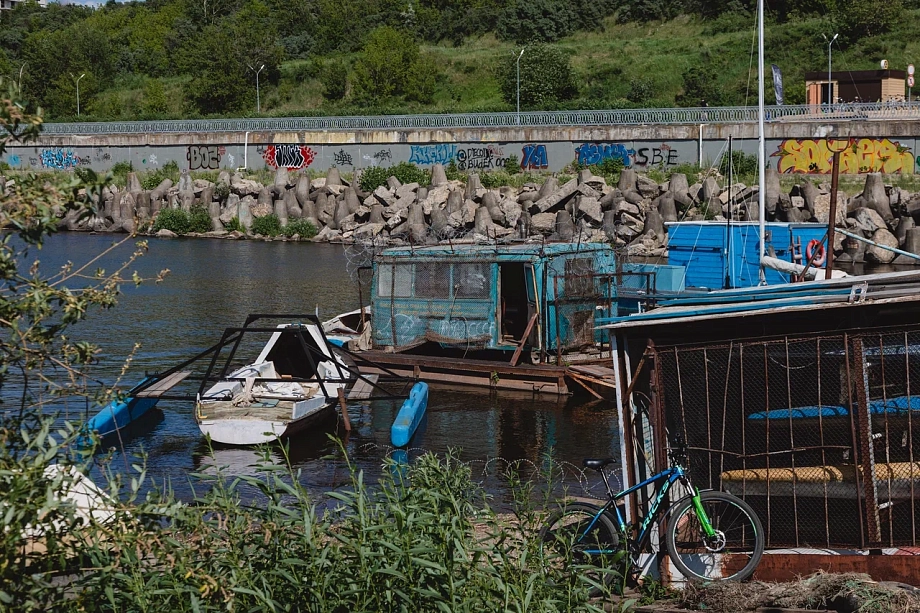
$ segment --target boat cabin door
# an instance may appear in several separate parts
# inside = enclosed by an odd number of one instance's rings
[[[540,337],[537,328],[539,308],[537,301],[534,267],[528,263],[499,263],[500,280],[499,287],[499,307],[497,317],[500,334],[500,345],[520,345],[526,332],[528,337],[527,341],[531,346],[538,345]],[[529,325],[531,320],[536,315],[535,325]]]

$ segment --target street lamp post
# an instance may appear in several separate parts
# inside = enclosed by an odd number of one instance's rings
[[[22,93],[22,82],[23,72],[24,68],[27,63],[28,62],[23,62],[19,72],[19,78],[18,82],[19,94],[21,97]]]
[[[516,82],[517,86],[516,91],[517,94],[516,99],[516,124],[520,126],[520,60],[526,48],[526,47],[521,49],[520,53],[516,61],[516,71],[517,75]]]
[[[834,35],[832,39],[828,39],[826,35],[822,33],[822,37],[828,42],[828,100],[831,105],[834,103],[833,88],[831,77],[832,71],[832,43],[839,37],[839,33]]]
[[[85,73],[81,74],[80,76],[75,78],[71,72],[71,77],[75,80],[76,90],[77,112],[77,116],[80,117],[80,97],[79,82],[85,75]]]
[[[257,70],[251,66],[247,64],[250,70],[254,72],[256,76],[257,96],[257,112],[259,113],[261,112],[260,99],[260,93],[259,78],[260,72],[266,67],[263,63]]]

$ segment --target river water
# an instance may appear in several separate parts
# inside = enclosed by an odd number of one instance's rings
[[[113,382],[136,343],[141,343],[120,387],[126,390],[141,379],[145,371],[163,371],[217,342],[224,327],[241,325],[249,313],[319,313],[321,320],[358,307],[358,292],[347,271],[347,259],[342,246],[324,244],[194,239],[149,239],[149,251],[130,268],[148,279],[167,267],[171,272],[162,283],[125,284],[117,308],[95,313],[71,330],[71,336],[99,344],[103,358],[92,373],[100,380]],[[615,407],[578,400],[526,394],[494,393],[473,388],[444,388],[432,387],[426,421],[411,443],[412,449],[443,453],[454,447],[474,469],[474,475],[491,475],[508,462],[523,461],[525,465],[540,466],[549,451],[557,462],[578,466],[582,457],[619,456]],[[115,445],[112,468],[122,470],[140,454],[146,454],[148,473],[159,483],[167,479],[180,498],[192,497],[188,474],[220,465],[228,475],[250,473],[259,454],[246,448],[209,450],[193,419],[191,404],[163,401],[137,431]],[[391,400],[349,404],[351,430],[344,446],[354,464],[373,479],[390,451],[388,431],[399,406]],[[327,429],[290,440],[290,458],[306,486],[317,493],[341,486],[347,476],[346,465],[327,434],[338,431],[333,423]],[[111,235],[64,233],[52,237],[40,251],[31,250],[27,263],[38,257],[45,275],[71,260],[79,266],[119,240]],[[132,240],[92,266],[112,270],[130,255],[136,244]],[[500,487],[498,479],[483,476],[486,487]],[[568,480],[579,477],[575,467],[565,470]]]

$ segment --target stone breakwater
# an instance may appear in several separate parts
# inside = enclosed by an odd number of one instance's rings
[[[402,184],[395,176],[369,194],[359,189],[360,173],[351,184],[334,168],[317,180],[278,168],[271,186],[222,171],[215,183],[193,178],[184,170],[175,186],[168,178],[152,190],[143,190],[136,175],[130,172],[125,189],[106,187],[98,214],[81,220],[74,212],[61,217],[62,230],[105,232],[146,232],[163,208],[189,210],[198,204],[207,210],[212,230],[198,236],[233,238],[261,238],[251,233],[254,218],[275,214],[284,226],[294,219],[308,220],[317,230],[314,242],[373,242],[379,245],[432,244],[444,241],[481,242],[534,239],[556,241],[607,242],[621,249],[627,256],[666,256],[667,236],[666,223],[681,220],[758,220],[758,188],[738,183],[720,188],[717,176],[704,176],[691,186],[685,174],[674,174],[662,184],[629,168],[622,171],[615,186],[585,169],[563,184],[552,175],[541,183],[527,183],[520,187],[484,188],[479,174],[469,174],[466,183],[448,179],[442,165],[433,166],[430,185]],[[836,225],[879,244],[920,254],[920,195],[884,183],[881,174],[867,174],[863,192],[851,197],[839,192]],[[770,221],[827,223],[830,203],[829,185],[805,182],[784,193],[776,170],[767,169],[765,214]],[[834,247],[840,262],[898,263],[913,264],[917,261],[837,234]],[[235,217],[246,232],[227,230]],[[174,235],[167,230],[160,230],[159,236]],[[0,185],[12,185],[0,176]]]

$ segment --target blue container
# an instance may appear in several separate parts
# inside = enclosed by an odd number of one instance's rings
[[[669,264],[686,266],[685,285],[689,287],[715,289],[755,286],[759,284],[759,253],[760,247],[759,226],[758,222],[732,222],[730,228],[730,241],[727,222],[702,221],[698,222],[680,222],[668,224],[668,236]],[[773,251],[775,257],[792,262],[792,244],[800,241],[803,248],[812,240],[823,240],[827,225],[815,223],[798,223],[770,222],[766,224],[766,253]],[[768,268],[765,272],[767,284],[784,284],[790,281],[789,276]]]
[[[403,447],[407,445],[418,427],[426,411],[428,399],[428,385],[421,381],[414,384],[407,398],[400,409],[391,427],[391,444],[396,447]]]

